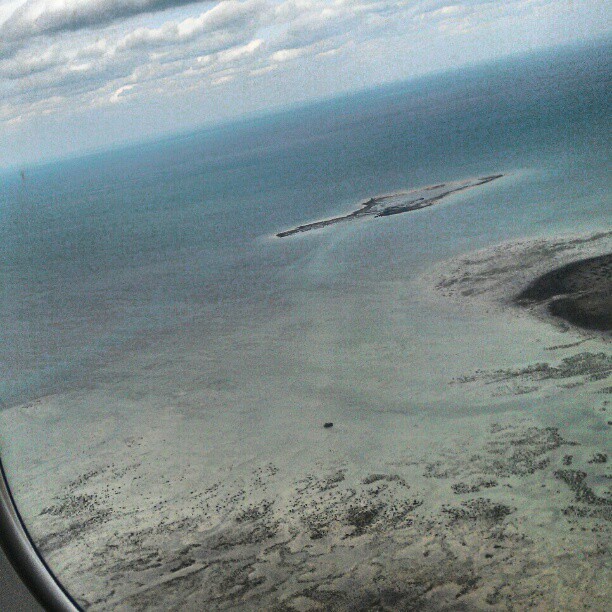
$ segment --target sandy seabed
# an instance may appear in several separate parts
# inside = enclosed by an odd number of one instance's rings
[[[610,252],[612,233],[510,242],[441,263],[400,289],[403,295],[418,295],[418,305],[456,322],[483,352],[463,361],[452,353],[431,370],[435,391],[421,391],[428,373],[404,374],[405,363],[393,369],[402,355],[428,352],[429,346],[389,348],[383,343],[362,347],[383,371],[363,373],[371,406],[351,412],[340,407],[349,392],[325,376],[325,361],[312,363],[312,382],[292,381],[290,372],[312,357],[286,353],[274,368],[256,369],[260,358],[215,375],[215,354],[198,349],[197,337],[178,361],[169,343],[137,350],[108,366],[87,386],[46,397],[1,413],[0,429],[13,464],[13,487],[29,527],[52,568],[86,609],[231,610],[607,610],[611,599],[608,549],[612,511],[606,442],[609,438],[612,355],[606,334],[577,330],[538,307],[520,308],[512,300],[535,278],[562,264]],[[286,317],[247,341],[264,346],[272,361],[285,341],[308,344],[308,334]],[[509,348],[495,363],[489,355],[505,346]],[[444,354],[444,337],[431,340]],[[334,427],[322,428],[331,410]],[[387,392],[396,400],[383,406]],[[308,384],[320,392],[307,395]]]

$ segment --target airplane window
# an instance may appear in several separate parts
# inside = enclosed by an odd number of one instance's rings
[[[85,610],[610,610],[609,538],[612,513],[608,451],[611,416],[612,243],[609,159],[610,6],[604,1],[487,1],[158,0],[0,0],[0,365],[0,454],[10,503],[39,554],[39,570],[51,572],[74,605]]]

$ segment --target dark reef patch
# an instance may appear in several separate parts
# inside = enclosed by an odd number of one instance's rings
[[[507,516],[511,514],[514,510],[505,504],[495,503],[488,499],[484,498],[470,500],[462,503],[460,507],[452,506],[443,507],[443,512],[448,515],[453,523],[460,521],[484,521],[491,524],[501,523]]]
[[[480,479],[473,483],[469,483],[461,482],[451,485],[452,491],[456,494],[466,494],[477,493],[484,489],[492,488],[497,486],[498,484],[496,480],[488,480]]]
[[[593,257],[570,263],[544,274],[534,281],[516,297],[515,301],[518,305],[529,306],[547,303],[548,312],[553,316],[560,318],[575,326],[590,330],[608,332],[612,330],[612,252],[598,257]]]
[[[380,610],[481,610],[493,605],[506,609],[558,609],[552,604],[578,593],[594,602],[593,609],[602,609],[606,594],[593,578],[607,558],[604,543],[611,517],[612,503],[602,484],[605,454],[595,449],[581,450],[576,442],[566,441],[557,428],[506,419],[489,425],[483,438],[465,447],[459,440],[429,462],[409,454],[402,474],[384,467],[365,473],[342,462],[307,473],[276,490],[274,484],[284,468],[270,463],[254,467],[234,480],[226,476],[180,501],[172,510],[151,514],[149,507],[119,524],[117,512],[105,513],[116,506],[112,492],[105,492],[109,475],[133,486],[140,480],[136,464],[128,470],[108,466],[87,472],[68,483],[68,497],[62,491],[39,515],[46,529],[44,547],[52,561],[69,558],[67,572],[77,585],[84,568],[104,580],[104,588],[77,593],[86,609],[167,610]],[[547,565],[542,565],[543,543],[527,536],[532,500],[539,504],[547,498],[563,539]],[[584,531],[599,546],[578,560],[574,546]],[[563,584],[540,588],[551,567],[562,576]],[[567,445],[577,449],[572,461],[562,454]],[[82,523],[74,524],[74,510],[84,514]],[[77,557],[84,538],[87,542],[87,553]],[[424,487],[420,477],[423,469],[427,479]],[[90,554],[91,541],[98,547]]]
[[[545,362],[534,363],[523,367],[487,371],[477,370],[474,374],[462,376],[453,380],[451,384],[465,384],[483,381],[487,384],[510,383],[508,392],[514,395],[521,395],[527,392],[536,391],[539,387],[531,385],[525,386],[521,383],[542,383],[546,381],[559,381],[559,386],[566,388],[571,388],[584,385],[588,381],[606,380],[612,372],[612,356],[605,352],[583,352],[565,358],[555,365]],[[568,382],[560,383],[568,379],[575,379]]]

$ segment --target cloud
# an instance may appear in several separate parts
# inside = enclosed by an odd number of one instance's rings
[[[8,59],[0,63],[0,76],[9,79],[18,79],[31,76],[37,73],[46,71],[56,66],[62,62],[62,57],[54,48],[50,48],[39,53],[20,56]]]
[[[66,31],[76,31],[83,28],[98,28],[120,19],[144,13],[149,13],[193,3],[199,0],[35,0],[26,0],[26,2],[17,7],[0,27],[0,40],[7,42],[23,41],[28,38],[44,34],[54,34]]]
[[[273,53],[271,56],[271,60],[275,62],[281,62],[290,61],[305,55],[308,51],[308,47],[300,47],[294,48],[282,49]]]
[[[140,46],[175,44],[188,41],[205,34],[215,34],[222,40],[229,37],[238,30],[252,27],[261,21],[268,4],[261,0],[253,0],[242,2],[235,0],[228,0],[203,13],[196,17],[191,17],[179,22],[169,22],[157,28],[139,28],[124,37],[117,45],[118,49],[132,48]]]
[[[24,100],[34,100],[51,92],[66,94],[99,88],[110,82],[129,77],[141,78],[152,73],[163,73],[164,78],[168,69],[174,69],[179,73],[185,71],[185,62],[195,62],[198,57],[224,52],[224,62],[231,62],[253,54],[264,42],[255,40],[253,35],[264,14],[265,4],[260,0],[227,0],[198,15],[177,21],[169,21],[156,28],[141,27],[127,34],[112,32],[106,37],[76,34],[50,45],[40,41],[0,61],[0,78],[18,82],[18,96]],[[165,65],[164,71],[157,68],[161,65]]]
[[[78,113],[90,108],[122,102],[123,109],[158,96],[180,96],[187,91],[196,91],[204,98],[211,92],[243,88],[250,81],[280,83],[287,74],[301,70],[315,72],[323,61],[329,68],[350,61],[353,69],[368,52],[405,55],[416,45],[424,46],[439,35],[447,40],[486,28],[508,15],[528,14],[533,8],[551,4],[551,0],[507,0],[503,3],[481,0],[225,0],[212,4],[183,6],[167,14],[165,23],[152,11],[189,4],[180,0],[28,0],[0,26],[0,41],[10,29],[17,37],[19,18],[36,24],[35,33],[45,34],[21,39],[14,53],[0,57],[0,97],[6,101],[0,120],[27,122],[28,118],[50,112]],[[69,16],[68,7],[79,8]],[[390,56],[389,66],[396,61]]]
[[[244,45],[232,48],[218,53],[217,58],[220,63],[228,63],[251,56],[261,49],[264,41],[260,39],[255,39]]]
[[[118,103],[122,99],[124,93],[128,92],[133,89],[136,85],[130,84],[119,87],[110,97],[109,101],[114,104]]]

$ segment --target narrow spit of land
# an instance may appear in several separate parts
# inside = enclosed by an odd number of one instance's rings
[[[502,177],[501,173],[480,178],[444,183],[412,190],[376,196],[362,203],[358,209],[345,215],[298,226],[292,229],[277,233],[277,237],[282,238],[309,231],[323,228],[335,224],[355,220],[369,216],[378,217],[389,216],[419,210],[433,205],[452,194],[491,182]]]

